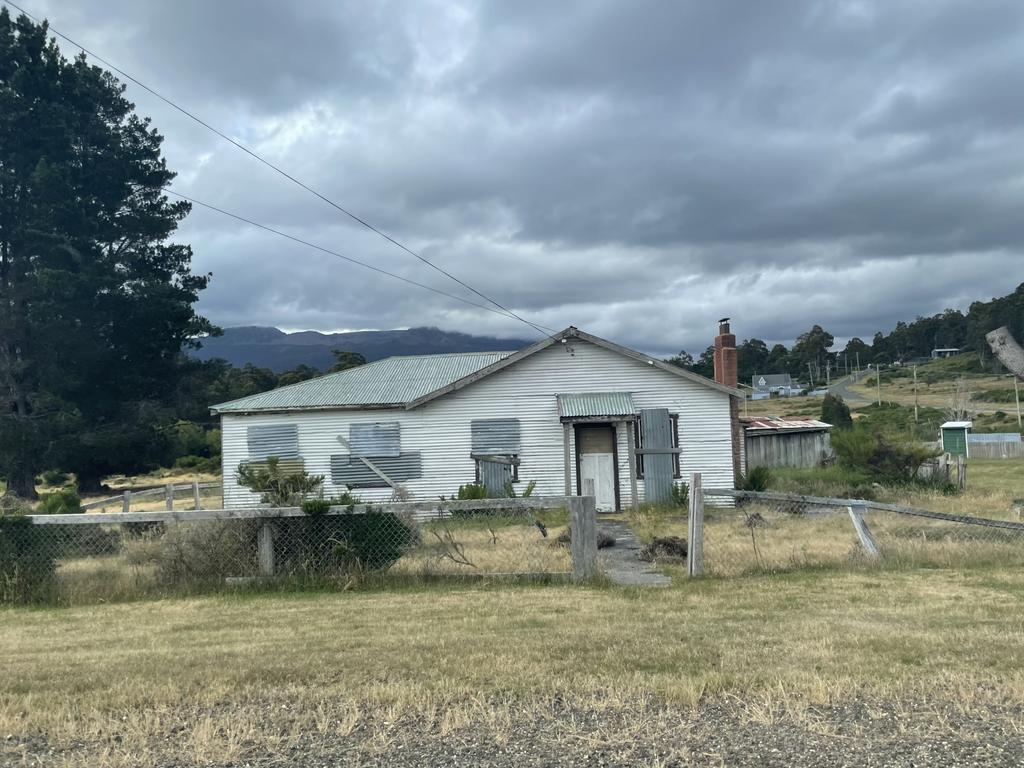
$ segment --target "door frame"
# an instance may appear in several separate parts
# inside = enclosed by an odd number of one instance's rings
[[[622,509],[620,495],[620,483],[617,438],[619,433],[614,423],[615,422],[577,422],[573,424],[573,435],[575,447],[576,496],[582,496],[581,457],[579,434],[580,428],[605,427],[611,431],[612,441],[613,474],[614,492],[614,511],[619,513]]]

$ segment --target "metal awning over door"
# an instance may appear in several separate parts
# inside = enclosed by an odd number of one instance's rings
[[[593,393],[565,393],[556,395],[561,421],[607,420],[612,421],[632,420],[636,418],[636,408],[630,392],[597,392]]]

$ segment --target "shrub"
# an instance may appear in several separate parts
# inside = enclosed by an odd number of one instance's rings
[[[124,542],[125,556],[131,565],[154,565],[158,583],[171,586],[198,586],[204,583],[222,583],[226,577],[248,575],[256,572],[257,558],[256,538],[258,530],[258,520],[227,520],[178,523],[151,530]]]
[[[57,487],[62,486],[68,482],[69,478],[68,474],[62,471],[56,470],[48,470],[41,473],[39,478],[42,484],[52,487]]]
[[[75,514],[82,513],[81,500],[75,488],[66,487],[51,493],[43,494],[36,510],[37,514]]]
[[[488,495],[486,487],[480,483],[471,483],[460,486],[457,493],[457,500],[478,500],[487,499]]]
[[[760,492],[767,491],[771,483],[772,478],[772,474],[768,467],[762,466],[758,466],[748,471],[747,476],[741,476],[739,483],[740,490],[756,492]]]
[[[304,500],[300,506],[305,515],[310,516],[315,516],[322,515],[328,512],[331,507],[346,507],[350,509],[362,501],[358,498],[347,491],[340,495],[329,498],[317,498]]]
[[[285,518],[275,521],[275,557],[280,571],[286,575],[330,575],[335,572],[370,571],[384,571],[399,560],[409,548],[419,542],[418,529],[394,513],[372,510],[361,514],[343,514],[298,518]]]
[[[852,418],[850,410],[841,397],[829,393],[825,395],[822,403],[821,420],[825,422],[833,425],[836,429],[843,430],[852,428],[853,424]]]
[[[314,476],[309,474],[303,469],[291,471],[282,466],[279,457],[270,457],[263,463],[240,463],[237,472],[237,480],[239,484],[261,495],[261,502],[277,507],[297,506],[322,485],[324,479],[322,475]]]
[[[915,482],[921,466],[929,459],[938,455],[938,451],[910,442],[892,442],[863,428],[857,428],[834,434],[831,440],[840,464],[843,468],[866,472],[877,482],[902,483]]]
[[[689,487],[687,483],[684,482],[672,483],[671,496],[672,500],[675,505],[684,507],[688,506],[689,498]]]
[[[220,468],[220,461],[219,457],[206,457],[195,455],[188,455],[179,457],[174,461],[174,467],[178,469],[192,470],[203,473],[216,473]]]
[[[15,603],[20,604],[41,602],[53,599],[56,587],[54,554],[48,526],[36,526],[21,512],[0,510],[0,603]],[[5,506],[7,510],[13,510],[17,504],[9,499]]]
[[[876,447],[876,437],[867,430],[862,428],[833,433],[831,437],[832,446],[835,451],[839,465],[848,469],[861,470],[866,470]]]

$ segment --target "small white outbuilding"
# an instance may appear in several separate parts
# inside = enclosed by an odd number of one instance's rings
[[[518,352],[470,353],[395,357],[211,407],[221,418],[225,507],[249,506],[259,500],[235,479],[239,465],[276,456],[323,477],[326,496],[349,489],[367,501],[388,501],[398,484],[411,499],[422,500],[454,495],[461,485],[479,481],[498,491],[509,483],[519,492],[532,480],[539,495],[596,495],[600,510],[614,510],[643,501],[666,499],[673,484],[699,470],[705,487],[733,488],[739,465],[738,390],[571,327]]]

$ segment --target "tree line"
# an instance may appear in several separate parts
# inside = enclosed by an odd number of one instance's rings
[[[887,365],[929,357],[933,349],[954,348],[977,354],[978,369],[1000,370],[999,363],[991,354],[984,337],[986,333],[1000,326],[1007,326],[1018,339],[1024,338],[1024,282],[1011,293],[1000,298],[972,303],[966,313],[953,309],[907,322],[901,321],[887,334],[877,331],[869,343],[858,337],[852,337],[842,349],[833,349],[835,337],[818,324],[798,337],[791,349],[780,343],[770,346],[759,338],[747,339],[738,345],[738,379],[747,384],[755,375],[788,373],[814,384],[825,381],[829,373],[852,371],[856,365],[880,364]],[[665,361],[713,379],[714,346],[710,346],[696,357],[684,350]]]

